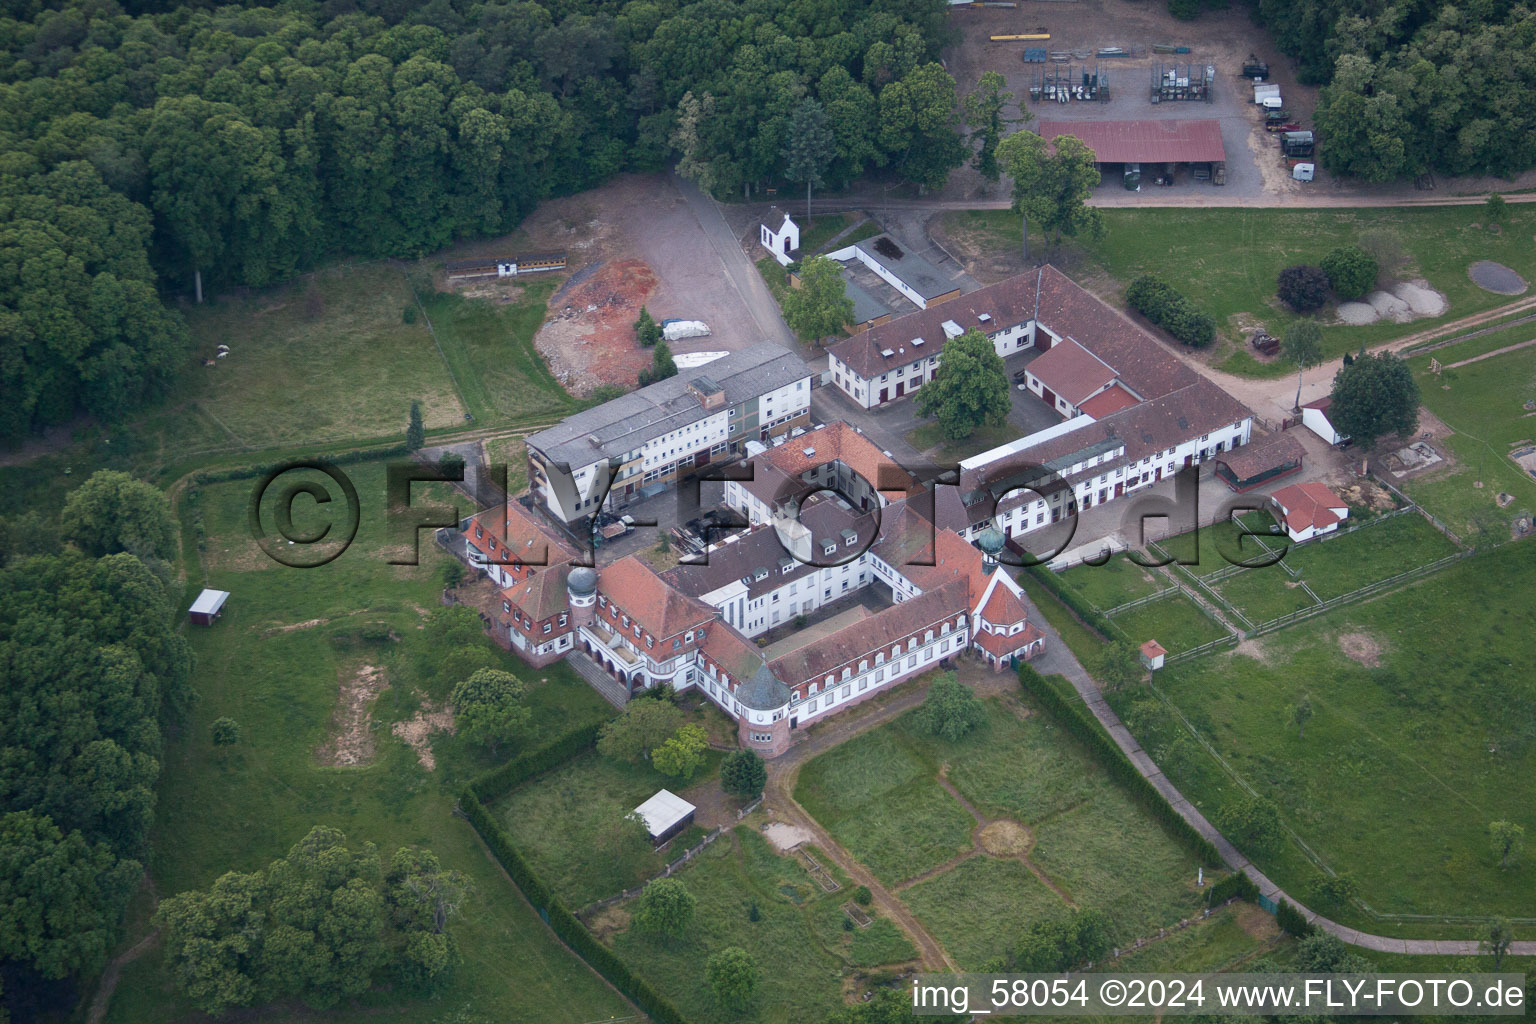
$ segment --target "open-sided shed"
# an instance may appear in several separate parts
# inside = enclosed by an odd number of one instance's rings
[[[1072,135],[1084,142],[1094,153],[1101,171],[1108,165],[1152,165],[1156,164],[1219,165],[1225,163],[1225,152],[1218,119],[1160,119],[1155,120],[1099,121],[1041,121],[1039,132],[1049,142],[1062,135]]]

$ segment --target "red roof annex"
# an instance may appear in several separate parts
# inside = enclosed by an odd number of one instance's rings
[[[1339,522],[1343,517],[1332,510],[1348,508],[1346,503],[1321,483],[1307,482],[1287,486],[1273,493],[1272,500],[1284,510],[1287,526],[1293,532],[1299,533],[1309,528],[1320,530],[1325,529]]]
[[[1039,135],[1049,141],[1060,135],[1072,135],[1084,142],[1094,152],[1097,163],[1147,163],[1218,162],[1226,160],[1218,120],[1203,120],[1041,121]]]

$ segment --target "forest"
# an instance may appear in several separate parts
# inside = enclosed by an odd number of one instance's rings
[[[1258,0],[1258,14],[1282,51],[1298,60],[1302,81],[1324,83],[1314,122],[1321,141],[1320,159],[1329,170],[1374,183],[1425,174],[1510,176],[1536,165],[1536,17],[1529,5],[1505,0],[1475,0],[1454,4],[1444,0],[1366,0],[1365,4],[1340,0]]]
[[[506,233],[544,197],[587,189],[622,171],[657,171],[675,157],[717,196],[743,195],[783,177],[785,131],[796,105],[816,100],[837,145],[823,182],[833,188],[875,169],[936,186],[963,160],[954,81],[935,61],[948,32],[942,0],[573,0],[530,2],[291,0],[274,7],[71,0],[58,6],[22,0],[5,4],[0,30],[0,385],[0,441],[67,420],[81,410],[111,420],[161,391],[186,360],[186,335],[179,316],[156,298],[282,281],[332,255],[417,258],[461,238]]]

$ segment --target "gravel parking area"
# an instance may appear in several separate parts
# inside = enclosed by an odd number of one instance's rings
[[[1251,52],[1270,64],[1270,83],[1279,84],[1293,119],[1310,127],[1317,89],[1297,84],[1289,60],[1274,50],[1268,36],[1239,9],[1204,12],[1196,22],[1177,22],[1162,4],[1129,4],[1119,0],[1079,0],[1068,3],[1022,3],[1019,9],[953,8],[951,18],[964,40],[944,54],[963,96],[974,89],[982,71],[1000,71],[1026,111],[1039,120],[1065,121],[1218,119],[1226,152],[1227,184],[1220,187],[1190,180],[1182,168],[1171,188],[1150,184],[1158,170],[1144,166],[1142,193],[1156,192],[1158,199],[1180,194],[1208,194],[1214,204],[1265,195],[1281,195],[1319,186],[1293,182],[1279,156],[1278,143],[1262,130],[1262,115],[1252,102],[1251,83],[1241,77],[1241,65]],[[1089,51],[1088,60],[1073,58],[1073,68],[1107,72],[1112,98],[1107,102],[1029,103],[1030,80],[1056,64],[1023,63],[1024,47],[1044,47],[1050,52]],[[1152,69],[1158,62],[1216,66],[1216,83],[1211,102],[1149,102]],[[982,182],[969,166],[955,173],[944,197],[957,199],[980,195]],[[1039,31],[1050,32],[1051,39],[1041,42],[992,42],[989,36]],[[1092,57],[1092,53],[1103,47],[1119,47],[1137,54],[1133,59]],[[1189,46],[1190,54],[1152,54],[1153,43]],[[1118,176],[1107,174],[1100,191],[1124,191]]]

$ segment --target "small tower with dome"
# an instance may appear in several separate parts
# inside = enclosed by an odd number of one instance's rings
[[[597,571],[589,567],[577,567],[571,569],[567,577],[568,600],[571,610],[573,625],[577,627],[588,626],[593,622],[598,578]]]

